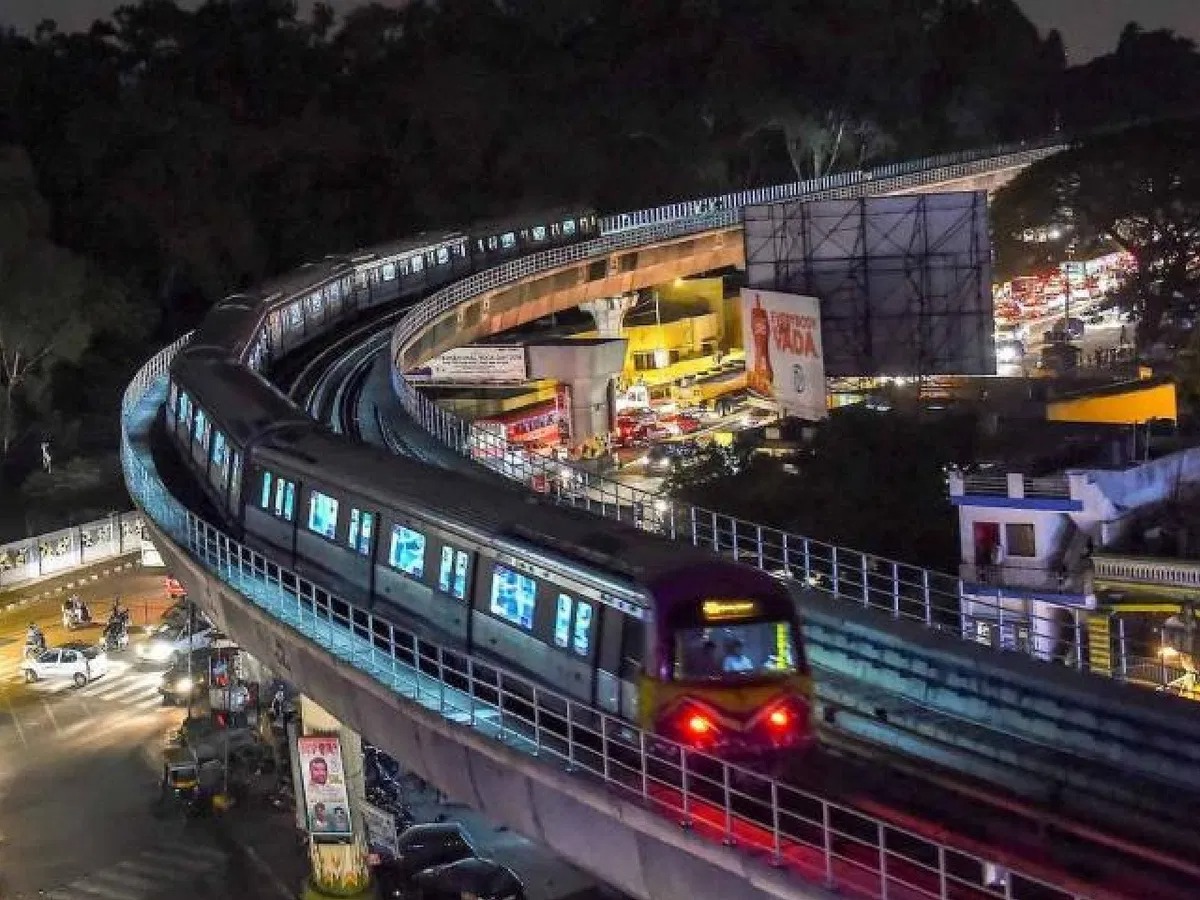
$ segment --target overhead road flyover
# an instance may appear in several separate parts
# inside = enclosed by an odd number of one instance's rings
[[[809,610],[809,632],[819,666],[888,695],[909,697],[924,708],[1089,760],[1105,761],[1116,769],[1196,791],[1194,736],[1200,724],[1193,707],[1082,671],[1086,659],[1075,659],[1076,669],[984,650],[963,637],[959,607],[960,585],[935,587],[937,573],[783,533],[763,525],[677,504],[578,469],[577,483],[586,487],[557,495],[559,501],[648,527],[679,540],[726,553],[771,572],[788,572],[823,591],[834,602],[827,608]],[[621,230],[588,245],[529,257],[456,283],[415,307],[397,326],[392,338],[393,384],[411,416],[460,455],[469,456],[493,438],[430,402],[404,380],[403,374],[453,346],[504,331],[596,296],[604,296],[713,268],[716,260],[737,266],[742,247],[735,228],[718,225],[699,235],[649,232],[641,244],[631,239],[636,232]],[[541,475],[550,484],[562,463],[521,452],[492,454],[504,475],[529,484]],[[838,621],[840,602],[870,610],[848,633]],[[1083,774],[1064,770],[1057,774],[1064,784],[1078,784]],[[656,521],[635,514],[660,505],[666,510]]]
[[[926,896],[948,896],[948,886],[962,886],[966,896],[1022,896],[1023,888],[1013,895],[1013,884],[1029,884],[1037,878],[1005,877],[1000,891],[984,889],[989,862],[870,819],[864,827],[860,813],[834,808],[816,798],[788,795],[787,800],[819,804],[817,817],[801,823],[792,806],[780,806],[780,795],[791,790],[748,772],[740,776],[766,790],[767,795],[740,792],[724,776],[714,781],[692,771],[681,793],[677,782],[668,779],[662,792],[656,775],[653,797],[650,792],[651,759],[639,752],[636,767],[642,777],[635,779],[639,809],[649,804],[689,820],[693,828],[688,840],[709,834],[738,839],[740,849],[769,853],[771,861],[783,861],[815,874],[817,881],[836,884],[842,892],[865,896],[896,895],[905,879],[920,881]],[[370,669],[383,656],[375,641],[356,645],[353,635],[340,636],[338,626],[323,619],[328,597],[319,586],[296,582],[247,548],[239,546],[182,507],[155,476],[147,442],[149,427],[165,392],[162,379],[171,350],[151,361],[131,386],[124,409],[123,456],[127,479],[140,505],[154,517],[154,536],[173,560],[182,566],[185,556],[193,561],[193,590],[249,647],[286,668],[292,643],[299,653],[320,654],[323,668],[344,671],[348,665],[403,693],[396,679],[397,647],[394,636],[388,636],[388,671]],[[620,234],[596,242],[561,249],[580,258],[608,250],[635,249],[645,245],[727,229],[734,224],[739,210],[727,209],[714,216],[701,215]],[[746,883],[761,887],[765,896],[819,896],[810,886],[786,879],[783,888],[743,867],[756,865],[755,853],[713,858],[708,845],[677,841],[673,846],[718,869],[705,872],[704,889],[722,886],[716,871],[737,872],[738,896],[747,896]],[[706,896],[690,881],[679,894],[668,893],[673,887],[652,882],[665,870],[652,844],[641,845],[658,826],[637,825],[634,851],[639,866],[621,874],[638,896]],[[279,296],[264,297],[262,303],[275,325],[288,329],[284,337],[294,337],[291,318],[285,324],[282,311],[296,312],[302,324],[312,299],[307,282]],[[489,715],[479,705],[488,701],[471,693],[468,719],[498,729],[500,736],[519,745],[527,737],[514,725],[512,712],[502,704]],[[369,694],[364,684],[348,691],[345,682],[329,692],[338,696],[317,698],[356,726],[367,720],[355,706]],[[608,791],[622,792],[631,788],[612,773],[629,770],[630,762],[601,747],[600,766],[590,764],[590,773],[607,784]],[[429,692],[438,697],[438,710],[453,713],[445,698],[456,697],[452,674],[435,669],[443,677],[427,683],[410,670],[417,702]],[[562,748],[577,770],[597,749],[575,740]],[[565,840],[550,828],[534,832],[570,858],[572,852],[586,854],[590,848],[556,847],[555,840]],[[628,839],[634,814],[621,809],[608,813],[620,822],[619,833]],[[543,722],[539,750],[552,757],[554,729]],[[527,758],[521,763],[507,759],[523,779],[540,778]],[[433,780],[456,792],[454,773],[432,771]],[[916,184],[936,181],[937,173],[907,169]],[[575,862],[612,879],[610,853],[599,870],[585,860]],[[245,343],[256,360],[267,339],[254,335]],[[279,594],[281,583],[294,585],[290,598],[302,598],[293,609]],[[330,326],[328,308],[313,300],[323,329]],[[741,808],[743,803],[767,808],[766,816],[750,815]],[[542,261],[529,256],[516,262],[531,271]],[[323,692],[328,685],[314,668],[309,677]],[[711,820],[706,816],[716,802],[723,814]],[[754,194],[764,200],[772,199],[770,188]],[[597,715],[594,710],[579,710],[580,717]],[[1067,890],[1062,896],[1082,896],[1083,892]],[[859,184],[865,180],[860,174],[847,180]],[[530,808],[526,789],[521,810]],[[656,866],[651,870],[641,864],[647,859]],[[783,195],[796,196],[796,191],[788,188]],[[598,733],[603,745],[608,731]],[[529,815],[513,808],[513,816]],[[227,588],[216,588],[218,577]],[[505,796],[502,784],[495,796]],[[308,672],[301,664],[297,674]]]
[[[1127,899],[1130,894],[1056,887],[1052,882],[908,829],[817,798],[751,772],[690,753],[682,759],[648,752],[646,736],[606,726],[594,711],[540,687],[531,707],[518,676],[505,676],[506,690],[498,693],[478,666],[456,662],[452,655],[360,613],[347,621],[330,595],[232,540],[188,511],[159,479],[149,443],[150,429],[165,392],[161,357],[139,375],[125,402],[122,460],[135,500],[147,514],[151,536],[197,603],[249,652],[273,666],[346,725],[379,741],[381,747],[452,797],[542,843],[568,861],[644,900],[871,897]]]

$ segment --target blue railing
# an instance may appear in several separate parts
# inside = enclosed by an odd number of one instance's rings
[[[573,772],[581,779],[692,827],[695,833],[766,859],[796,875],[798,895],[808,892],[803,882],[825,885],[848,897],[881,898],[901,896],[934,900],[1087,900],[1087,892],[1066,889],[950,846],[946,843],[651,735],[514,673],[473,661],[348,604],[324,589],[241,544],[192,513],[166,487],[156,471],[150,449],[150,427],[166,394],[166,375],[171,358],[187,342],[185,337],[152,358],[129,385],[122,402],[121,458],[127,484],[136,503],[164,534],[208,572],[279,622],[305,636],[335,660],[353,666],[408,701],[437,712],[463,728],[480,732],[540,761]]]

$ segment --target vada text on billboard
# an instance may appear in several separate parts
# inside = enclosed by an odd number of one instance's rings
[[[814,421],[827,416],[826,388],[821,338],[820,304],[816,298],[748,288],[741,290],[741,300],[748,386],[753,393],[776,401],[784,414]]]

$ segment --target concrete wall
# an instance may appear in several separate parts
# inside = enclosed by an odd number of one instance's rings
[[[252,654],[267,662],[324,708],[451,797],[485,813],[490,818],[543,845],[577,867],[641,900],[831,900],[835,895],[736,850],[704,839],[637,803],[619,797],[582,775],[573,775],[444,718],[393,693],[366,674],[342,662],[209,575],[154,526],[148,525],[152,539],[197,604],[228,634]]]

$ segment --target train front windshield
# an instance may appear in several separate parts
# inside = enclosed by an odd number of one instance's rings
[[[795,674],[797,670],[797,656],[791,623],[787,621],[754,621],[711,626],[677,629],[675,636],[675,678],[682,680],[727,677],[731,675],[760,676],[777,676]]]

